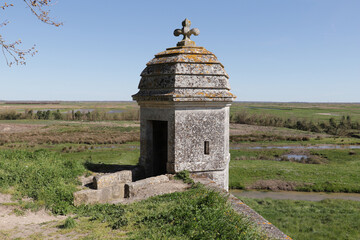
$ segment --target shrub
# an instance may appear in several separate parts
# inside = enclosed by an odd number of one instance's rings
[[[65,221],[63,225],[60,227],[66,229],[71,229],[75,227],[76,226],[76,222],[75,222],[74,218],[70,217],[68,217]]]
[[[184,170],[180,172],[175,175],[175,178],[181,180],[183,180],[184,183],[192,184],[194,183],[193,179],[190,178],[190,175],[189,171],[185,170]]]

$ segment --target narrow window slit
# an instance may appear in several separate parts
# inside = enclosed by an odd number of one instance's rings
[[[209,141],[204,141],[204,154],[208,155],[209,153]]]

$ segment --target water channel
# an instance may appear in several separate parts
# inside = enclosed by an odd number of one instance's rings
[[[285,191],[274,192],[268,191],[254,191],[256,190],[249,191],[239,190],[235,189],[230,191],[230,193],[237,197],[256,198],[260,199],[267,198],[279,200],[290,199],[288,200],[293,200],[316,201],[320,201],[326,199],[340,199],[347,200],[360,201],[360,193],[336,193],[314,192],[307,192]]]
[[[278,149],[360,149],[360,145],[322,145],[302,146],[296,145],[290,146],[292,145],[286,146],[255,146],[233,145],[229,147],[232,150],[246,149],[255,150]]]

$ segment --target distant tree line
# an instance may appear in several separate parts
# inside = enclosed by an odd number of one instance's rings
[[[19,113],[14,110],[2,112],[0,112],[0,120],[9,120],[28,119],[51,120],[56,120],[79,121],[92,121],[115,120],[139,120],[139,110],[135,109],[131,110],[127,110],[123,112],[119,113],[109,113],[105,111],[96,110],[92,111],[83,112],[79,110],[75,111],[75,110],[68,111],[63,113],[58,109],[56,110],[39,110],[35,111],[33,110],[27,110],[23,113]]]
[[[339,121],[332,117],[326,121],[320,121],[316,122],[313,120],[300,119],[290,118],[283,118],[271,115],[250,114],[245,111],[240,112],[232,113],[230,117],[230,121],[234,123],[266,126],[283,127],[287,128],[313,132],[320,133],[325,133],[333,135],[336,135],[356,137],[360,138],[360,123],[351,119],[351,116],[342,116]]]

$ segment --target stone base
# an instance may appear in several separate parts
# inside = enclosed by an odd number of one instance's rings
[[[229,190],[229,171],[228,164],[227,167],[223,170],[219,171],[215,171],[197,172],[193,172],[191,173],[192,177],[201,178],[207,178],[214,182],[216,184],[223,189],[227,191]]]
[[[125,194],[125,184],[132,181],[132,170],[124,170],[118,172],[105,174],[101,174],[94,177],[92,185],[95,189],[89,189],[78,191],[73,194],[74,198],[74,205],[76,206],[84,204],[107,203],[117,199],[123,199]]]
[[[111,202],[109,201],[121,198],[124,198],[124,194],[125,184],[123,183],[124,184],[120,184],[113,186],[104,188],[96,190],[94,189],[90,189],[79,191],[74,193],[74,205],[77,206],[84,204],[106,203]]]

